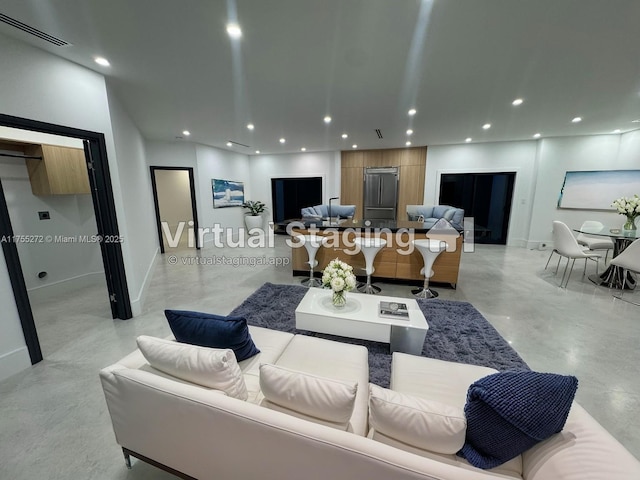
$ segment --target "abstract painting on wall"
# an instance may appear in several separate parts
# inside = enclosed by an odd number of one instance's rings
[[[244,182],[218,179],[212,179],[213,208],[236,207],[242,206],[244,202]]]
[[[558,201],[558,208],[575,209],[608,210],[613,210],[611,204],[614,200],[623,196],[631,197],[635,194],[640,194],[640,170],[611,170],[607,171],[567,171]]]

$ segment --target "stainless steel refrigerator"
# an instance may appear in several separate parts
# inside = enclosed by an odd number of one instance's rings
[[[364,219],[379,220],[396,220],[398,189],[398,167],[382,167],[380,168],[366,168],[364,176]]]

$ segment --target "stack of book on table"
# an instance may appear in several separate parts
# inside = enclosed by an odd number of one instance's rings
[[[409,314],[407,304],[398,302],[391,302],[381,301],[379,304],[379,316],[385,318],[404,319],[409,320]]]

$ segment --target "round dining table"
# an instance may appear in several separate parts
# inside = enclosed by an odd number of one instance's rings
[[[614,241],[613,258],[618,255],[632,243],[640,237],[640,232],[637,230],[626,230],[604,226],[601,228],[586,228],[574,229],[574,231],[588,235],[609,237]],[[626,285],[624,282],[624,272],[622,268],[614,265],[609,265],[604,272],[599,275],[590,275],[589,279],[598,285],[606,286],[610,288],[622,289],[624,284],[629,289],[634,289],[636,285],[636,281],[629,272],[627,274]]]

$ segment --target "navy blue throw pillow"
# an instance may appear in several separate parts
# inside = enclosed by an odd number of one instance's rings
[[[165,315],[172,331],[177,341],[195,345],[216,348],[228,348],[234,351],[237,361],[242,361],[259,353],[249,333],[246,321],[243,317],[230,317],[191,311],[165,310]]]
[[[567,419],[578,385],[577,377],[554,374],[525,371],[495,373],[480,379],[469,387],[466,404],[464,409],[467,422],[465,444],[458,454],[478,468],[489,469],[496,467],[516,457],[536,444],[561,431]]]

